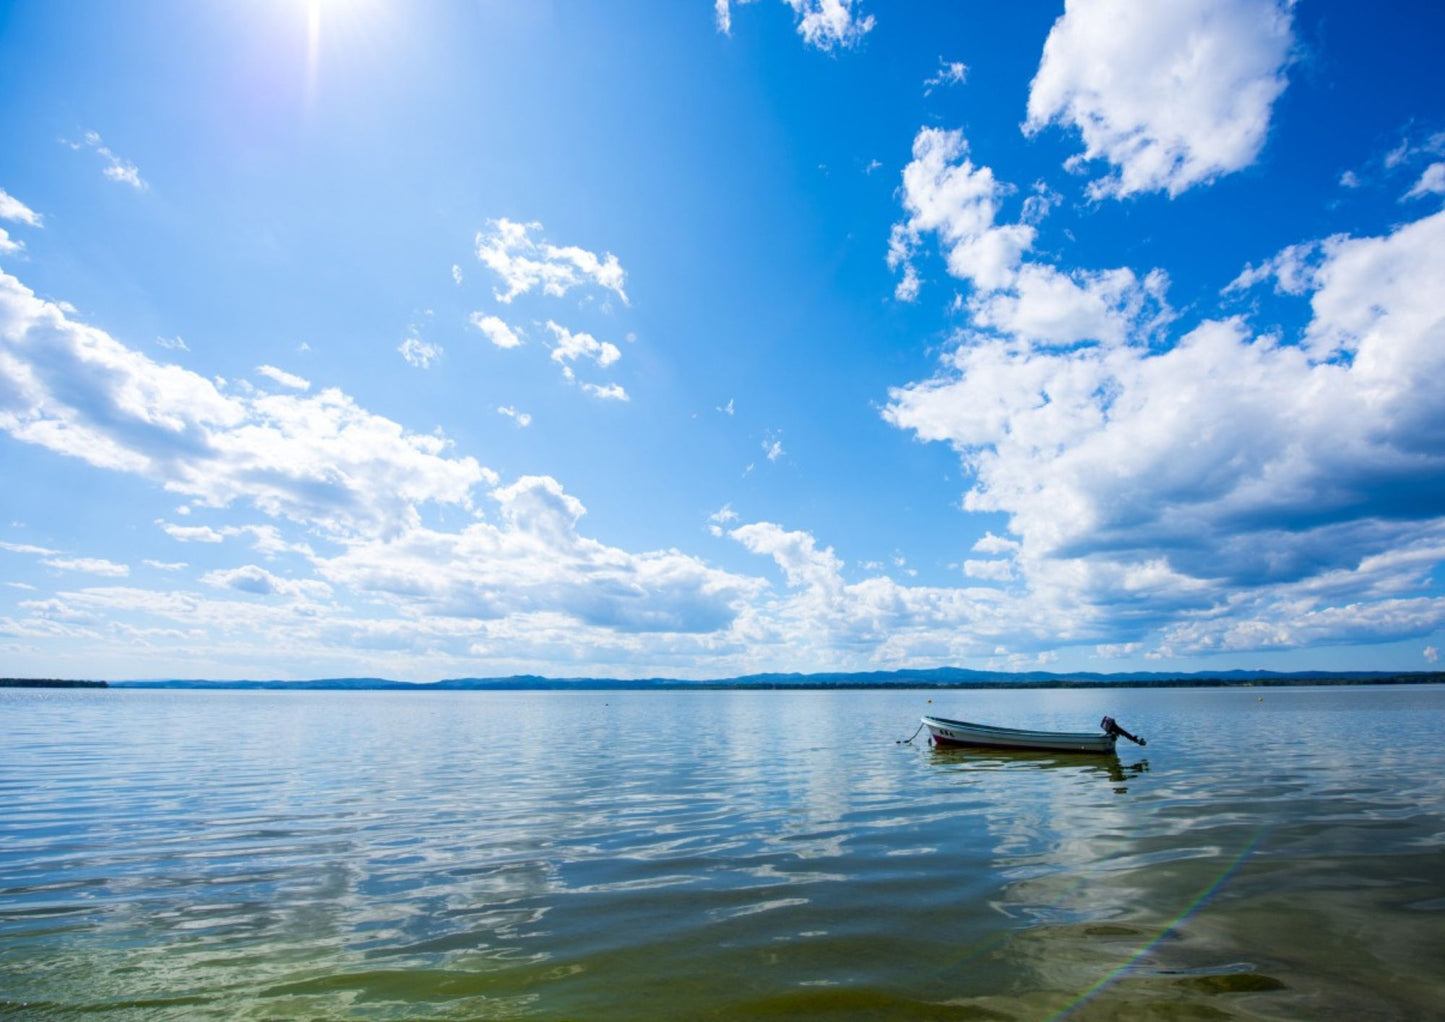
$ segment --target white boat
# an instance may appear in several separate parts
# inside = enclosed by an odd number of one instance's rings
[[[1039,731],[998,727],[925,715],[921,721],[928,729],[934,744],[1012,749],[1026,749],[1056,752],[1113,753],[1117,739],[1121,735],[1141,745],[1147,744],[1121,728],[1109,717],[1104,717],[1101,733]]]

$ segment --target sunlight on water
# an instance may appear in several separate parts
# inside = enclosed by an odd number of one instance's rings
[[[960,1018],[1141,1017],[1424,1017],[1445,999],[1445,769],[1435,739],[1445,721],[1445,688],[1402,689],[941,692],[328,693],[85,691],[0,691],[0,1013],[42,1018],[97,1012],[116,1018],[532,1018],[741,1017]],[[1107,711],[1150,741],[1107,758],[949,750],[899,744],[928,710],[1007,725],[1087,730]]]

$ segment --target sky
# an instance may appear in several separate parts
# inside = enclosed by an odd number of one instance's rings
[[[0,675],[123,679],[503,676],[720,678],[765,671],[862,671],[936,667],[1052,671],[1433,670],[1445,641],[1445,97],[1440,66],[1445,4],[1339,0],[1081,0],[1009,3],[852,0],[179,0],[0,2]]]

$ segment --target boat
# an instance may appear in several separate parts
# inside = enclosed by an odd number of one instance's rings
[[[1013,729],[925,715],[921,723],[929,730],[933,743],[940,746],[966,746],[1008,749],[1024,749],[1054,752],[1072,752],[1106,754],[1113,753],[1118,737],[1123,736],[1141,745],[1147,743],[1118,726],[1110,716],[1101,721],[1102,732],[1062,732]]]

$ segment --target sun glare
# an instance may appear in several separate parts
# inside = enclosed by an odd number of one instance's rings
[[[305,102],[308,109],[314,108],[318,95],[323,45],[333,45],[336,39],[356,35],[367,21],[371,19],[381,5],[377,0],[303,0],[306,26]]]

